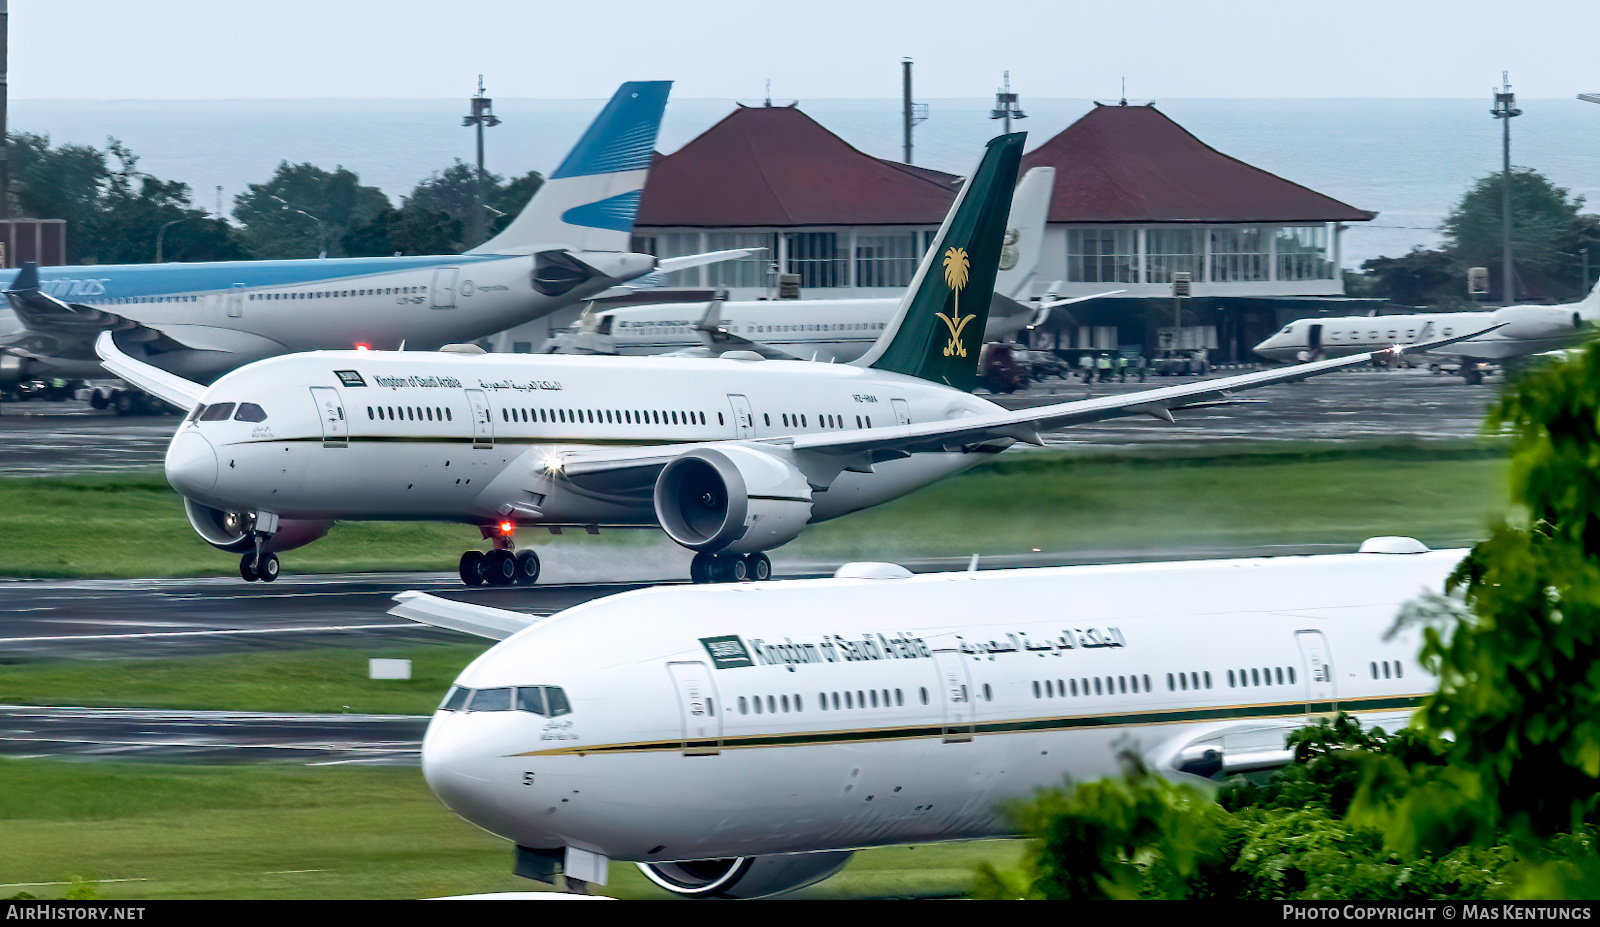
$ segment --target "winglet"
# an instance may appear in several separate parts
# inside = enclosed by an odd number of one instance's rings
[[[112,332],[104,330],[95,341],[95,350],[106,370],[144,391],[186,411],[194,409],[204,394],[206,387],[188,380],[127,355],[116,345]]]
[[[6,292],[21,292],[38,289],[40,285],[40,279],[37,262],[28,261],[23,263]]]
[[[507,610],[460,602],[408,589],[392,597],[397,604],[388,610],[388,614],[430,626],[495,640],[503,640],[541,620],[544,616],[533,616]]]

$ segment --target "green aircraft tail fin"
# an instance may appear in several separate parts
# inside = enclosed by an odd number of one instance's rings
[[[992,139],[981,162],[955,200],[928,253],[924,257],[894,317],[877,342],[855,365],[900,373],[970,391],[973,386],[1026,133],[1017,133]]]

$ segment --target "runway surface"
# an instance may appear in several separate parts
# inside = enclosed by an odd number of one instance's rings
[[[1046,433],[1050,445],[1086,448],[1150,447],[1180,441],[1194,447],[1236,441],[1329,441],[1403,439],[1460,439],[1478,436],[1486,407],[1499,393],[1500,377],[1470,387],[1454,376],[1434,375],[1422,369],[1386,370],[1360,369],[1240,394],[1243,404],[1177,412],[1173,425],[1143,415]],[[0,476],[39,476],[160,470],[167,442],[180,421],[174,416],[123,418],[109,412],[95,412],[82,403],[25,402],[0,404]],[[987,397],[1010,409],[1194,382],[1193,377],[1150,377],[1148,381],[1086,385],[1080,380],[1048,380],[1022,393]],[[1249,371],[1217,371],[1218,377]]]

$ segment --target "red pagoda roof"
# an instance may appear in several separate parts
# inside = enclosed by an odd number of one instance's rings
[[[960,177],[876,158],[859,151],[793,106],[740,107],[672,155],[659,156],[652,164],[634,225],[666,227],[777,227],[855,225],[937,225],[942,222],[959,185]]]
[[[1023,158],[1022,170],[1041,165],[1058,168],[1048,221],[1068,223],[1141,223],[1178,222],[1210,223],[1367,221],[1376,216],[1249,165],[1209,147],[1151,105],[1100,105]]]

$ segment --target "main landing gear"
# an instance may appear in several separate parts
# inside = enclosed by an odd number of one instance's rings
[[[493,528],[483,528],[484,537],[493,539],[494,549],[486,553],[478,550],[469,550],[462,555],[458,574],[466,586],[488,585],[492,586],[531,585],[537,583],[541,567],[539,557],[532,549],[514,550],[513,525],[509,522],[503,522]]]
[[[727,553],[715,554],[702,552],[695,555],[691,564],[691,579],[695,584],[755,581],[767,581],[771,575],[771,562],[766,554],[759,552],[742,555]]]

